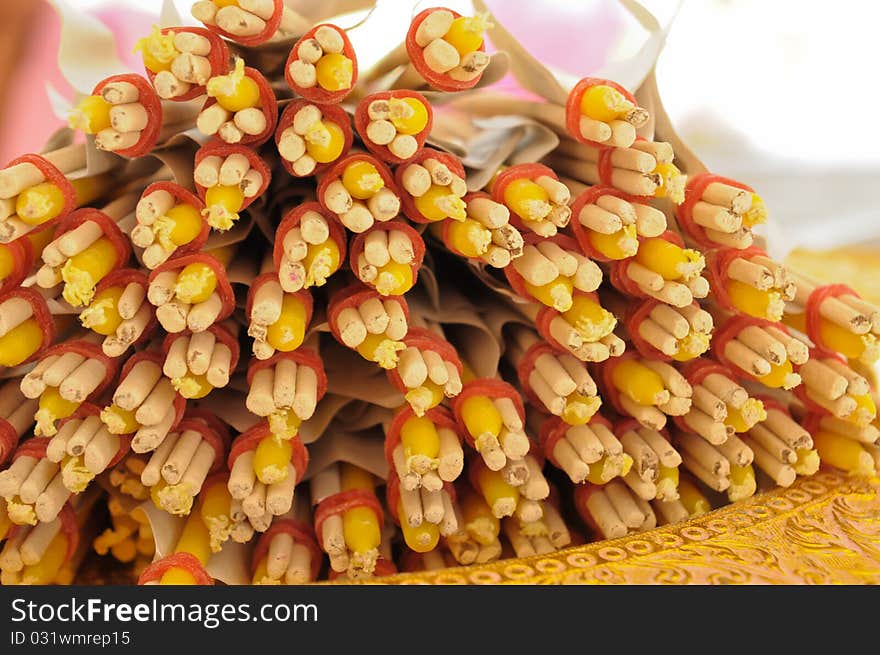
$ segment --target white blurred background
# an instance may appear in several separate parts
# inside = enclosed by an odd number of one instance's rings
[[[880,133],[871,116],[880,99],[880,87],[872,82],[873,50],[880,3],[857,0],[838,0],[833,3],[805,0],[684,0],[657,68],[662,98],[680,135],[713,171],[749,182],[765,197],[773,215],[769,237],[777,255],[783,255],[782,245],[796,244],[811,248],[827,248],[880,238],[880,217],[871,192],[880,181]],[[605,59],[624,59],[637,51],[647,34],[615,0],[487,0],[502,22],[539,58],[577,77],[591,73]],[[469,12],[467,0],[439,0],[417,3],[406,0],[380,0],[369,24],[382,26],[380,39],[372,30],[356,30],[351,36],[364,68],[404,34],[414,10],[442,3]],[[82,10],[135,9],[158,16],[163,0],[66,0]],[[662,22],[668,21],[678,4],[677,0],[643,0]],[[173,0],[188,23],[189,0]],[[574,39],[562,43],[560,35]]]

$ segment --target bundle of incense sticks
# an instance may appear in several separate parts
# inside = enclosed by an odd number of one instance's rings
[[[325,579],[352,579],[544,554],[585,541],[615,538],[688,518],[831,466],[867,476],[880,470],[880,431],[870,366],[880,355],[880,310],[843,285],[822,285],[775,262],[756,244],[752,229],[768,218],[761,196],[746,184],[685,166],[653,131],[660,98],[589,76],[570,89],[566,102],[533,101],[477,91],[492,59],[485,51],[484,33],[504,38],[492,16],[431,8],[415,16],[403,47],[359,79],[357,56],[343,27],[315,24],[278,0],[198,1],[192,12],[206,27],[154,27],[138,44],[146,72],[101,79],[71,113],[71,125],[95,139],[16,159],[0,171],[0,575],[3,584],[71,582],[87,548],[126,564],[139,584],[298,584]],[[469,169],[441,135],[469,133],[462,149],[488,147],[475,116],[510,115],[557,132],[549,147],[525,160],[511,144],[488,170]],[[115,167],[95,175],[87,163],[93,147],[117,153]],[[283,65],[257,68],[265,44],[290,52]],[[109,525],[89,524],[95,503],[107,504]],[[168,138],[191,129],[203,133],[197,148],[192,140]]]

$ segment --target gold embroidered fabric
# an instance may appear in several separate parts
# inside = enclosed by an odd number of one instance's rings
[[[613,540],[566,549],[550,555],[504,560],[484,565],[405,574],[373,580],[377,583],[408,584],[875,584],[880,582],[880,479],[849,476],[841,472],[823,471],[809,478],[799,478],[791,487],[772,491],[676,525],[671,525]]]

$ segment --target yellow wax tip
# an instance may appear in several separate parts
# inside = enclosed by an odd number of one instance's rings
[[[199,262],[186,265],[178,276],[174,291],[176,296],[183,302],[193,304],[205,302],[217,288],[217,276],[212,266]]]
[[[661,404],[667,400],[669,395],[664,386],[662,378],[655,372],[634,359],[625,359],[614,366],[612,372],[612,382],[618,391],[625,394],[638,404],[647,406]]]
[[[420,133],[427,126],[428,120],[428,111],[424,104],[416,98],[390,98],[389,105],[390,120],[400,134],[413,135]]]
[[[234,68],[229,74],[214,77],[209,80],[206,87],[208,95],[217,99],[218,104],[229,112],[236,112],[260,105],[260,95],[259,88],[256,82],[245,74],[245,63],[243,59],[236,57]]]
[[[274,436],[267,436],[260,441],[255,450],[253,465],[253,469],[259,481],[268,485],[284,481],[288,474],[288,466],[292,451],[292,444],[290,440],[278,438]]]
[[[525,281],[525,286],[529,293],[544,305],[551,307],[561,312],[566,312],[572,308],[573,302],[573,285],[571,279],[563,276],[558,276],[554,281],[540,286],[534,286]]]
[[[411,289],[414,283],[413,277],[412,268],[409,264],[402,264],[391,260],[379,269],[375,284],[376,289],[380,294],[385,296],[392,295],[402,295]]]
[[[750,479],[753,484],[755,475],[753,467],[750,465],[743,466],[731,465],[730,470],[730,479],[732,484],[739,486],[743,486],[748,484]]]
[[[820,429],[813,435],[814,445],[822,462],[848,472],[864,475],[874,475],[876,471],[873,458],[860,443],[835,433]]]
[[[877,340],[873,334],[857,335],[834,323],[820,317],[819,326],[820,337],[826,346],[839,352],[849,359],[860,359],[865,351],[869,349],[873,352],[877,347]]]
[[[203,498],[199,513],[200,517],[208,531],[210,551],[215,553],[220,551],[223,543],[228,540],[232,525],[229,515],[231,503],[231,497],[225,484],[221,483],[215,483],[206,490],[202,490]]]
[[[752,193],[752,201],[750,209],[743,214],[743,225],[750,228],[766,222],[768,217],[768,212],[765,204],[762,198],[758,194]]]
[[[114,286],[99,292],[91,302],[79,315],[80,322],[83,326],[101,335],[106,336],[114,334],[123,320],[117,309],[119,300],[124,291],[124,287]]]
[[[572,308],[562,314],[565,319],[578,333],[585,342],[594,342],[611,333],[616,325],[617,321],[616,317],[588,297],[579,295],[573,298]]]
[[[302,421],[292,410],[281,409],[276,411],[269,415],[268,420],[272,434],[281,439],[291,439],[297,435]]]
[[[317,121],[309,128],[304,136],[306,143],[306,151],[318,164],[332,162],[339,158],[345,146],[345,136],[341,128],[334,121]]]
[[[695,278],[704,269],[705,261],[701,253],[695,250],[681,247],[660,237],[655,237],[642,240],[635,257],[640,264],[662,276],[665,280],[689,280]]]
[[[305,287],[318,286],[323,286],[329,277],[339,269],[341,262],[339,249],[334,239],[329,239],[322,244],[309,246],[307,254],[303,261],[306,272]]]
[[[197,399],[205,397],[215,388],[208,382],[205,374],[198,375],[194,375],[190,373],[182,377],[176,377],[171,380],[174,387],[184,398],[191,399]]]
[[[197,583],[193,575],[187,570],[178,567],[174,567],[167,570],[162,576],[159,582],[160,585],[183,585],[192,586],[197,584]]]
[[[482,46],[484,32],[492,26],[487,13],[479,13],[471,17],[462,16],[455,19],[443,39],[456,49],[461,57],[476,51]]]
[[[440,537],[438,525],[424,521],[417,527],[410,526],[406,519],[401,505],[398,510],[398,515],[405,543],[412,550],[419,553],[430,552],[436,548]]]
[[[405,395],[405,399],[412,408],[417,416],[421,416],[428,410],[439,405],[442,401],[444,397],[444,392],[443,388],[428,380],[425,384],[414,389],[410,389]]]
[[[177,516],[181,516],[189,514],[191,510],[193,502],[193,492],[188,485],[181,484],[169,485],[163,481],[151,488],[151,498],[156,507]]]
[[[63,211],[65,204],[65,198],[58,186],[49,182],[44,182],[33,186],[21,192],[16,199],[16,213],[19,219],[25,223],[32,226],[40,225],[57,217]]]
[[[552,208],[550,204],[548,192],[535,182],[525,178],[519,178],[509,183],[504,191],[504,201],[507,206],[523,220],[541,221],[549,214]]]
[[[791,388],[790,377],[793,372],[792,363],[787,360],[781,364],[770,363],[771,369],[770,373],[757,379],[766,386],[773,388]]]
[[[451,248],[466,257],[477,258],[485,254],[492,242],[492,235],[490,231],[478,222],[468,217],[460,221],[455,221],[449,224],[448,238]]]
[[[593,85],[585,90],[581,97],[580,110],[582,114],[594,120],[608,122],[620,118],[633,108],[633,104],[621,93],[616,89],[607,85]]]
[[[364,200],[370,198],[377,192],[384,187],[384,181],[378,170],[372,163],[365,161],[356,161],[347,165],[343,172],[341,180],[343,185],[353,198]]]
[[[15,267],[15,258],[10,248],[5,244],[0,244],[0,284],[7,279],[12,273]]]
[[[306,323],[306,309],[302,302],[295,296],[291,294],[285,294],[282,303],[281,315],[275,323],[268,327],[266,339],[269,344],[277,350],[284,352],[293,351],[301,345],[305,337]]]
[[[62,479],[65,487],[74,493],[80,493],[85,490],[90,482],[94,479],[94,475],[85,467],[82,455],[78,456],[68,456],[63,459],[61,467]]]
[[[35,419],[37,423],[38,436],[53,436],[56,432],[54,421],[68,417],[75,412],[80,403],[73,402],[66,400],[60,396],[58,389],[50,386],[46,388],[40,396],[38,406],[39,408],[35,414]]]
[[[761,401],[754,398],[750,398],[739,408],[735,408],[727,404],[727,416],[724,422],[727,426],[733,428],[736,433],[743,433],[747,431],[756,424],[766,419],[767,414]]]
[[[84,98],[71,112],[68,119],[69,126],[73,129],[92,135],[111,127],[110,114],[111,105],[99,95],[94,95]]]
[[[13,367],[19,365],[32,356],[42,346],[43,338],[43,333],[38,322],[35,318],[29,318],[0,337],[0,366]]]
[[[367,507],[356,507],[343,512],[343,531],[345,542],[350,551],[357,553],[366,553],[377,550],[381,541],[381,530],[373,510]]]
[[[10,521],[16,525],[36,525],[37,519],[33,505],[23,503],[17,496],[7,500],[7,505],[6,510]]]
[[[813,449],[799,449],[797,452],[797,460],[793,467],[798,475],[812,475],[817,472],[821,464],[820,457],[817,451]]]
[[[177,247],[192,242],[202,231],[202,219],[198,209],[185,203],[176,205],[163,216],[158,218],[152,226],[157,240],[165,251],[172,251]]]
[[[425,417],[411,417],[401,426],[400,437],[406,459],[418,456],[432,460],[438,458],[440,445],[439,437],[435,426],[431,420]]]
[[[368,360],[376,363],[382,368],[388,370],[395,368],[399,359],[398,353],[405,349],[406,345],[402,342],[389,339],[383,335],[378,335],[368,334],[366,338],[356,349],[361,356]]]
[[[439,221],[448,217],[458,221],[463,221],[467,216],[465,202],[460,198],[452,194],[448,186],[433,185],[421,196],[414,198],[415,207],[428,221]]]
[[[676,166],[668,161],[657,165],[653,172],[659,177],[659,185],[655,193],[655,197],[660,198],[667,198],[675,204],[680,204],[684,202],[686,182],[686,178]]]
[[[327,53],[322,56],[315,65],[316,71],[316,81],[320,87],[332,92],[345,90],[351,88],[353,77],[353,61],[341,53]]]
[[[678,342],[679,350],[673,357],[676,361],[684,362],[695,358],[706,352],[709,348],[711,340],[711,335],[703,333],[692,332]]]
[[[597,396],[585,396],[576,392],[569,395],[566,399],[565,407],[561,416],[564,422],[570,425],[583,425],[587,423],[598,410],[601,405],[601,399]]]
[[[137,431],[141,426],[135,418],[135,412],[122,409],[113,403],[102,410],[100,416],[102,422],[110,433],[118,435],[130,434]]]
[[[230,229],[239,218],[239,213],[244,203],[244,195],[239,186],[216,186],[208,189],[206,193],[206,209],[202,211],[207,218],[208,223],[211,227],[223,231]]]
[[[171,31],[164,35],[158,25],[154,25],[149,36],[137,40],[133,53],[141,52],[145,67],[153,73],[170,70],[171,64],[180,53],[174,45],[175,32]]]
[[[587,235],[591,245],[604,256],[614,260],[621,260],[635,255],[639,247],[636,225],[625,225],[619,230],[610,235],[588,230]]]
[[[88,305],[94,296],[94,286],[110,272],[117,264],[117,251],[108,238],[102,237],[83,250],[66,261],[61,270],[62,278],[65,283],[63,297],[72,305],[77,306]]]
[[[490,434],[498,438],[503,428],[503,418],[490,397],[480,395],[472,395],[462,402],[461,409],[461,416],[467,430],[474,438],[484,434]]]
[[[737,280],[727,280],[727,291],[733,305],[742,312],[756,317],[778,322],[782,318],[785,306],[785,302],[779,292],[759,290]]]
[[[877,413],[876,405],[870,393],[862,395],[853,396],[858,406],[848,420],[861,427],[865,427],[871,423],[876,417]]]

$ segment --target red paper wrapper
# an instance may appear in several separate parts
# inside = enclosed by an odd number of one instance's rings
[[[182,569],[191,575],[197,585],[213,585],[214,581],[197,558],[189,552],[178,552],[164,557],[148,565],[138,578],[137,585],[143,585],[153,582],[159,582],[166,572],[173,569]]]
[[[371,155],[364,153],[355,153],[337,161],[320,177],[317,188],[317,197],[322,206],[334,216],[339,216],[331,211],[324,205],[324,198],[326,190],[330,183],[341,178],[346,168],[351,164],[358,162],[365,162],[374,166],[384,182],[384,186],[393,192],[403,201],[402,195],[395,183],[393,175],[387,166]]]
[[[453,400],[453,411],[459,432],[470,446],[475,449],[475,439],[467,430],[462,413],[464,403],[470,398],[476,396],[485,396],[491,399],[500,398],[509,398],[513,402],[521,421],[525,424],[525,411],[522,398],[515,388],[509,384],[497,378],[477,378],[466,383],[463,387],[462,392]]]
[[[676,208],[676,218],[681,229],[694,241],[703,248],[714,248],[719,245],[707,236],[705,229],[693,220],[693,206],[702,199],[703,192],[711,184],[717,182],[741,189],[751,193],[755,193],[751,187],[731,179],[710,173],[701,173],[690,178],[686,185],[684,202]]]
[[[406,422],[416,416],[411,407],[405,405],[396,413],[387,430],[384,445],[384,454],[390,470],[394,471],[393,454],[395,448],[401,441],[400,432]],[[435,407],[425,412],[424,417],[429,420],[438,428],[446,428],[452,430],[461,441],[461,434],[454,418],[450,412],[445,407]],[[391,474],[388,479],[396,478],[396,474]]]
[[[206,265],[211,268],[215,275],[216,281],[216,290],[222,302],[222,308],[214,323],[219,322],[230,316],[235,308],[235,296],[226,274],[226,267],[214,257],[205,253],[195,253],[170,259],[153,270],[149,277],[149,283],[153,282],[159,274],[168,271],[175,271],[179,272],[188,265],[197,263]]]
[[[263,144],[270,139],[276,128],[278,117],[278,108],[276,96],[270,84],[259,70],[249,67],[244,67],[244,74],[254,81],[259,89],[260,108],[266,119],[267,126],[260,134],[254,135],[245,134],[238,145],[257,147]],[[203,106],[203,111],[217,103],[217,98],[209,97]]]
[[[54,185],[59,189],[64,200],[64,206],[58,216],[34,227],[29,234],[36,229],[55,224],[75,209],[78,204],[78,196],[76,191],[65,174],[43,157],[37,154],[25,154],[10,161],[5,168],[10,168],[19,164],[26,163],[33,165],[39,170],[45,181]]]
[[[572,251],[578,254],[583,254],[577,241],[571,237],[564,234],[558,234],[548,238],[541,237],[529,231],[524,237],[524,245],[536,245],[543,242],[549,241],[555,243],[561,248],[567,251]],[[512,265],[504,267],[504,273],[512,289],[518,294],[524,298],[531,301],[541,303],[528,291],[525,281]]]
[[[251,562],[251,570],[255,573],[261,561],[267,556],[272,539],[278,534],[287,534],[298,544],[305,546],[310,552],[311,579],[317,579],[323,560],[323,553],[318,544],[311,526],[294,520],[276,518],[266,531],[259,536],[253,551]]]
[[[374,491],[362,489],[352,489],[334,494],[321,500],[315,509],[314,516],[314,529],[318,539],[322,540],[322,527],[325,520],[333,516],[340,516],[350,509],[365,507],[371,510],[375,515],[380,527],[384,525],[384,511]]]
[[[311,201],[300,204],[285,214],[275,233],[275,241],[273,245],[273,260],[276,271],[280,270],[284,253],[284,241],[289,231],[299,225],[304,215],[309,211],[314,211],[324,217],[328,224],[330,237],[335,243],[340,254],[340,263],[345,261],[347,246],[346,230],[339,221],[337,215],[331,212],[315,201]]]
[[[351,126],[351,120],[346,111],[337,105],[331,104],[322,104],[303,99],[297,99],[288,104],[281,116],[275,134],[276,148],[280,143],[282,134],[293,125],[295,115],[305,106],[313,105],[321,111],[323,121],[330,121],[337,125],[343,133],[344,145],[341,154],[334,162],[318,163],[312,173],[306,176],[300,176],[293,170],[293,163],[281,157],[281,162],[287,172],[294,177],[310,177],[314,175],[319,175],[325,171],[337,161],[346,157],[350,151],[353,141],[353,134]]]
[[[559,440],[565,437],[567,430],[573,427],[558,417],[550,416],[541,425],[539,429],[538,439],[541,450],[545,458],[558,468],[562,468],[555,459],[553,455],[553,451]],[[611,429],[612,425],[610,421],[598,414],[594,414],[586,425],[588,426],[597,424],[601,424]]]
[[[96,360],[103,364],[105,372],[103,380],[84,400],[88,401],[100,397],[103,392],[114,379],[119,369],[120,362],[118,358],[112,358],[105,355],[100,346],[80,338],[52,345],[45,353],[45,357],[56,355],[60,356],[69,353],[75,353],[86,359]]]
[[[610,263],[609,279],[613,286],[623,293],[638,298],[649,298],[631,278],[627,274],[627,269],[633,258],[628,259],[612,261]],[[668,230],[657,237],[652,237],[663,239],[680,247],[684,248],[684,243],[680,235],[670,230]]]
[[[637,99],[628,91],[616,82],[600,78],[587,77],[579,81],[569,94],[565,109],[566,117],[566,127],[568,132],[573,138],[582,143],[608,149],[607,145],[584,138],[580,129],[580,119],[582,115],[580,108],[583,94],[591,87],[599,85],[609,86],[620,92],[628,100],[638,107]]]
[[[614,261],[603,254],[592,245],[589,236],[591,231],[582,225],[579,218],[581,212],[586,205],[595,203],[598,198],[605,195],[614,196],[632,204],[647,204],[641,199],[609,186],[596,185],[589,188],[576,197],[571,207],[572,211],[572,217],[570,225],[575,237],[586,256],[597,261],[605,262]]]
[[[460,18],[462,14],[447,8],[429,8],[419,13],[412,21],[405,42],[408,55],[417,72],[432,86],[440,91],[453,92],[466,90],[474,87],[480,81],[482,74],[469,81],[457,81],[445,73],[438,73],[432,70],[425,61],[423,49],[416,41],[416,34],[422,22],[427,18],[429,14],[440,9],[450,12],[456,18]],[[485,53],[485,44],[483,43],[478,50]]]
[[[197,209],[202,217],[202,227],[200,233],[190,242],[179,246],[172,252],[170,258],[176,257],[201,250],[208,238],[211,229],[204,216],[205,205],[198,196],[179,185],[168,181],[161,181],[150,184],[142,193],[141,199],[157,191],[165,191],[171,194],[177,204],[187,204]]]
[[[18,287],[0,296],[0,306],[7,300],[13,298],[20,298],[30,303],[33,313],[32,318],[34,318],[42,331],[43,339],[40,347],[29,357],[20,363],[22,365],[27,364],[42,358],[55,339],[55,327],[53,318],[44,298],[38,292],[31,288]]]
[[[132,147],[114,151],[121,156],[131,158],[137,158],[145,155],[152,151],[158,140],[163,124],[163,113],[161,101],[149,81],[140,75],[132,74],[123,74],[109,77],[99,83],[93,91],[93,95],[101,95],[103,89],[109,84],[119,82],[125,82],[131,84],[137,88],[139,93],[138,101],[145,109],[149,118],[148,123],[137,142]]]
[[[417,92],[405,89],[375,93],[364,98],[357,105],[354,116],[354,123],[357,131],[368,150],[383,161],[392,164],[400,164],[411,160],[418,155],[431,131],[433,123],[433,111],[431,105],[423,95]],[[425,127],[418,133],[413,135],[418,144],[418,149],[415,155],[408,159],[403,159],[392,153],[387,145],[380,145],[372,142],[367,136],[367,128],[371,120],[369,116],[369,105],[376,100],[389,100],[393,98],[401,100],[407,98],[414,99],[422,103],[427,110],[428,121]]]
[[[224,159],[234,154],[240,154],[247,158],[251,169],[255,170],[262,176],[262,183],[257,193],[253,196],[244,198],[241,210],[246,209],[264,194],[271,182],[271,170],[264,160],[251,148],[237,144],[233,145],[215,141],[211,141],[200,148],[195,155],[195,167],[197,168],[201,161],[210,156],[217,156]],[[200,199],[206,204],[207,188],[195,182],[195,186]]]
[[[222,323],[214,323],[206,330],[215,336],[216,341],[228,347],[231,352],[230,373],[236,368],[240,355],[240,347],[237,337],[230,332]],[[165,353],[169,351],[174,341],[179,338],[188,337],[193,334],[189,329],[182,332],[167,334],[162,343],[162,348]]]
[[[426,248],[422,236],[414,229],[402,220],[394,219],[386,222],[377,222],[365,232],[355,235],[351,243],[349,254],[349,266],[354,271],[358,271],[358,256],[363,253],[367,235],[378,230],[389,232],[394,231],[400,231],[405,233],[413,246],[414,258],[410,265],[412,273],[412,286],[415,286],[424,257]],[[373,283],[363,282],[369,287],[374,288]]]
[[[337,26],[327,23],[323,23],[315,26],[307,32],[301,38],[293,47],[285,65],[285,79],[287,83],[294,92],[306,99],[315,102],[327,104],[339,103],[348,95],[357,83],[358,73],[358,63],[354,49],[344,30]],[[291,64],[299,59],[298,52],[300,44],[314,37],[317,30],[322,27],[329,27],[337,31],[342,38],[343,42],[342,54],[352,62],[352,79],[350,88],[332,92],[322,88],[317,84],[310,88],[301,87],[295,83],[290,74],[289,69]]]
[[[452,363],[461,375],[464,370],[456,349],[448,342],[426,328],[416,327],[410,327],[402,342],[408,347],[415,347],[422,351],[433,351],[438,353],[444,361]],[[387,371],[388,380],[401,392],[405,393],[408,389],[404,384],[396,368]]]
[[[105,290],[117,286],[123,289],[129,284],[138,284],[144,288],[145,293],[149,285],[149,279],[146,273],[138,269],[124,268],[113,271],[106,276],[96,285],[95,292],[95,297]],[[158,322],[155,316],[155,310],[151,309],[151,317],[141,335],[130,346],[136,346],[149,340],[156,328]],[[143,304],[148,307],[153,307],[145,297]]]
[[[258,371],[275,366],[279,360],[283,359],[293,361],[299,366],[308,366],[315,371],[317,379],[317,400],[320,401],[326,393],[328,381],[321,357],[314,351],[308,348],[301,348],[291,352],[277,352],[271,357],[265,360],[251,359],[248,365],[247,374],[247,381],[249,385]]]
[[[395,180],[400,191],[398,194],[401,200],[403,214],[415,223],[426,224],[436,222],[429,219],[418,210],[415,204],[415,199],[406,192],[403,183],[403,174],[407,166],[420,164],[427,159],[434,159],[443,164],[454,174],[462,179],[466,177],[464,166],[458,158],[451,154],[428,148],[422,148],[404,165],[398,167],[395,172]]]
[[[128,237],[124,234],[115,221],[103,212],[93,208],[86,207],[74,211],[65,217],[59,224],[54,238],[56,239],[82,225],[87,222],[93,222],[101,228],[102,236],[110,241],[115,251],[117,260],[114,267],[120,267],[127,263],[131,255],[131,246]]]
[[[248,451],[253,451],[264,438],[274,436],[267,422],[261,421],[238,436],[233,442],[227,460],[228,467],[231,471],[237,458],[242,454]],[[299,437],[296,436],[289,440],[292,447],[290,461],[296,472],[296,485],[301,481],[307,467],[309,459],[309,455]]]
[[[327,312],[328,323],[332,334],[344,346],[338,326],[337,320],[340,312],[347,308],[356,308],[371,298],[377,298],[381,300],[394,300],[400,305],[409,324],[409,310],[404,296],[381,296],[375,290],[360,284],[353,284],[336,293],[330,300]]]

